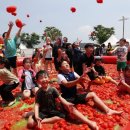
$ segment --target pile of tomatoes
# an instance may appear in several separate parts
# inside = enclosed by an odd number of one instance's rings
[[[98,126],[99,126],[100,130],[112,130],[116,127],[121,127],[119,128],[126,126],[127,124],[130,120],[130,96],[129,94],[120,92],[116,86],[110,82],[102,85],[92,85],[91,90],[95,92],[105,103],[106,105],[112,109],[122,111],[124,112],[120,115],[111,115],[111,116],[104,113],[99,109],[94,106],[94,102],[91,100],[85,104],[80,104],[76,105],[76,108],[87,118],[96,122],[97,122]],[[13,125],[22,119],[22,115],[26,112],[30,111],[34,108],[28,108],[21,110],[20,109],[25,103],[29,105],[30,105],[34,103],[34,98],[23,101],[19,101],[19,104],[14,107],[0,107],[0,129],[3,130],[11,130],[12,125]],[[43,130],[45,129],[48,130],[91,130],[88,126],[87,124],[78,123],[72,122],[68,120],[61,120],[53,124],[47,124],[45,125],[50,127],[43,127]],[[119,81],[118,76],[118,74],[116,70],[116,65],[114,64],[104,64],[104,66],[106,70],[108,75],[115,79],[117,81]],[[53,83],[52,84],[57,88],[58,88],[58,84],[55,82]],[[14,94],[20,91],[21,90],[17,89],[14,92]],[[56,74],[54,75],[52,75],[51,78],[56,78]]]

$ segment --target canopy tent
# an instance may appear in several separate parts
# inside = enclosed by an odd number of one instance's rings
[[[126,39],[126,41],[130,43],[130,39]]]
[[[21,43],[19,46],[20,49],[27,49],[27,47],[23,44]]]
[[[116,35],[111,35],[109,39],[108,40],[104,42],[105,46],[109,45],[107,44],[110,43],[111,43],[112,46],[116,46],[118,41],[120,41],[114,36]]]
[[[42,39],[39,44],[35,45],[34,48],[41,48],[46,44]]]

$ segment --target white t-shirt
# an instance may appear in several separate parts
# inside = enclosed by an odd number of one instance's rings
[[[67,79],[61,74],[58,74],[58,84],[61,84],[62,81]],[[75,78],[79,78],[79,76],[75,71],[74,74]]]
[[[125,46],[120,46],[116,48],[112,51],[117,54],[117,61],[120,62],[126,62],[127,60],[127,55],[126,57],[128,50],[129,49]]]
[[[26,70],[25,69],[25,73],[26,77],[25,75],[25,81],[26,87],[27,89],[31,89],[35,87],[35,83],[34,85],[30,71]]]
[[[45,49],[47,49],[47,52],[45,54],[45,58],[52,58],[52,47],[50,45],[46,45]]]

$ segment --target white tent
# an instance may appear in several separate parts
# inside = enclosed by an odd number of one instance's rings
[[[45,43],[44,42],[40,42],[39,44],[34,46],[34,48],[42,48]]]
[[[23,44],[21,43],[19,47],[21,49],[27,49],[27,47]]]
[[[130,39],[126,39],[126,41],[130,43]]]
[[[118,41],[120,41],[114,36],[116,35],[111,35],[111,36],[108,40],[104,42],[105,46],[109,45],[107,44],[110,43],[111,43],[112,46],[116,46]]]

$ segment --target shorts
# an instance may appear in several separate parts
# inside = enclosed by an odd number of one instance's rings
[[[10,67],[9,68],[12,67],[12,68],[16,68],[18,66],[16,65],[16,61],[17,61],[17,56],[11,57],[10,58],[7,58],[9,62],[9,65]],[[7,68],[8,68],[8,67]]]
[[[64,113],[57,110],[53,110],[49,112],[39,112],[39,116],[41,119],[50,118],[56,116],[60,117],[61,118],[66,118],[66,115],[68,115]],[[36,115],[33,115],[33,118],[36,122],[35,116]],[[43,113],[44,113],[44,114],[43,115]]]
[[[45,58],[46,61],[51,61],[53,59],[51,58]]]
[[[122,70],[120,69],[125,70],[127,63],[125,62],[117,62],[117,71],[118,71]]]
[[[85,104],[86,102],[86,97],[88,93],[83,93],[85,94],[78,94],[74,97],[70,98],[64,98],[69,102],[70,102],[74,104]]]

